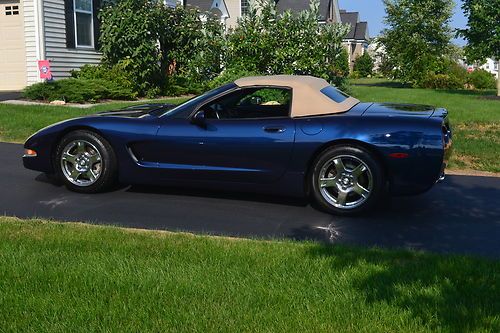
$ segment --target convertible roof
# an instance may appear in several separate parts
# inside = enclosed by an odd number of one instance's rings
[[[332,114],[345,112],[349,110],[360,101],[350,96],[339,104],[321,92],[322,89],[331,85],[326,80],[310,76],[282,75],[276,75],[274,76],[259,76],[242,78],[235,81],[235,84],[241,87],[264,86],[268,86],[287,87],[292,88],[293,92],[291,117],[300,117]]]

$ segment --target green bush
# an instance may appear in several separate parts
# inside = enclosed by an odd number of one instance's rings
[[[463,89],[465,82],[458,77],[452,75],[446,74],[442,74],[428,73],[419,84],[419,87],[425,88],[436,89]]]
[[[368,77],[372,75],[373,74],[374,62],[370,55],[366,51],[364,54],[356,59],[354,63],[354,71],[358,73],[360,77]]]
[[[259,75],[259,73],[254,72],[245,70],[240,68],[228,68],[223,71],[218,77],[209,82],[208,87],[210,89],[214,89],[218,87],[234,81],[240,78]]]
[[[136,95],[133,91],[122,87],[113,82],[101,79],[84,79],[71,78],[49,82],[37,83],[24,89],[23,95],[26,99],[48,101],[59,100],[63,100],[67,102],[77,103],[94,102],[107,99],[124,100],[130,100],[135,99]]]
[[[490,73],[482,69],[477,69],[470,73],[469,73],[467,81],[470,84],[476,89],[496,89],[496,80],[494,76]]]
[[[117,65],[109,66],[105,64],[95,65],[85,65],[78,70],[71,71],[71,75],[73,78],[91,80],[100,79],[112,82],[118,86],[130,90],[137,91],[138,88],[135,83],[131,73],[131,72],[126,68],[130,66],[130,60],[119,61]]]

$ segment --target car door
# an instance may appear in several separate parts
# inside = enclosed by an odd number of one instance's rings
[[[281,90],[274,95],[269,93],[270,88],[260,88],[239,89],[205,104],[197,109],[197,113],[186,119],[167,119],[158,132],[158,163],[162,177],[176,179],[257,183],[271,183],[278,180],[286,171],[290,160],[295,136],[295,125],[289,114],[291,99],[291,90],[284,88],[271,88]],[[280,96],[280,92],[285,96],[290,95],[287,99]],[[281,99],[280,101],[271,101],[268,99]]]

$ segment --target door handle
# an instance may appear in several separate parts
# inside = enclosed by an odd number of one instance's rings
[[[282,133],[286,131],[286,128],[278,126],[267,126],[269,127],[264,127],[264,131],[265,131],[269,133]]]

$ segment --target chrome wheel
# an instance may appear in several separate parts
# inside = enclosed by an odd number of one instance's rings
[[[102,160],[100,152],[94,145],[87,141],[83,140],[75,140],[66,145],[62,151],[60,159],[61,169],[66,179],[73,184],[82,187],[90,186],[98,180],[102,172]]]
[[[367,164],[357,157],[350,155],[340,155],[332,158],[323,165],[319,174],[318,183],[321,195],[329,204],[337,208],[346,210],[356,208],[362,205],[371,195],[373,188],[373,176],[371,171]]]

